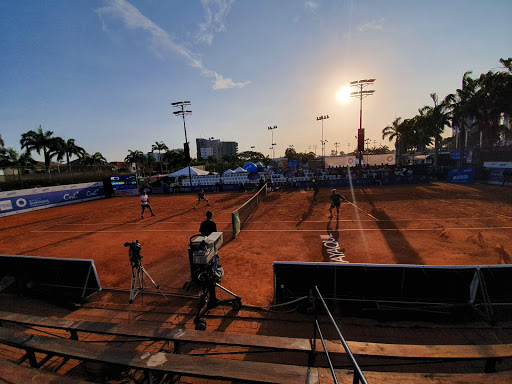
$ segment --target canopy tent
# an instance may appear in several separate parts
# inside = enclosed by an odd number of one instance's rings
[[[193,176],[200,176],[205,175],[212,174],[212,172],[202,170],[194,167],[190,167],[190,174]],[[168,175],[170,177],[189,176],[189,168],[188,166],[176,172],[175,172]]]
[[[234,173],[247,173],[247,170],[246,170],[239,166],[239,167],[234,170]]]
[[[226,171],[222,173],[222,176],[230,176],[234,174],[234,171],[230,169],[226,169],[228,170],[224,170]]]

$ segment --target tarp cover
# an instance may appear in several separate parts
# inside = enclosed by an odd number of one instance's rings
[[[170,177],[189,176],[189,169],[188,171],[189,166],[168,175]],[[211,173],[209,171],[205,171],[194,167],[190,167],[190,171],[191,175],[195,176],[207,175]]]

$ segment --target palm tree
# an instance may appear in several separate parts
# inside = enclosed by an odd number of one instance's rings
[[[458,134],[458,147],[460,150],[459,166],[463,166],[465,157],[466,135],[466,128],[470,128],[474,125],[475,109],[473,104],[475,100],[474,97],[477,87],[477,82],[470,77],[471,71],[466,71],[463,76],[461,88],[456,90],[456,93],[447,96],[447,100],[452,104],[452,126],[457,128]]]
[[[70,158],[74,155],[75,155],[80,158],[85,152],[85,149],[75,144],[75,139],[68,139],[68,140],[61,144],[64,151],[64,153],[69,171],[71,171]]]
[[[129,165],[133,163],[135,163],[137,168],[146,164],[146,158],[143,153],[142,151],[138,150],[128,150],[129,154],[125,157],[124,162]]]
[[[400,153],[401,133],[399,128],[402,122],[402,118],[398,117],[393,121],[391,125],[385,127],[382,131],[382,139],[388,138],[390,143],[393,140],[395,140],[395,152],[396,152],[395,156],[398,160]]]
[[[50,167],[51,159],[57,154],[56,147],[56,142],[52,131],[43,132],[41,125],[40,125],[37,131],[31,130],[25,133],[23,133],[20,142],[22,149],[26,149],[29,153],[34,150],[39,154],[43,152],[45,167],[46,172],[50,173]]]
[[[93,154],[92,155],[86,152],[85,151],[80,159],[81,164],[92,166],[94,171],[101,166],[107,163],[107,161],[105,157],[99,152],[97,152]]]
[[[438,164],[439,148],[439,144],[441,140],[441,136],[446,126],[451,127],[451,114],[450,95],[442,101],[440,102],[436,93],[431,93],[430,96],[434,102],[434,106],[426,106],[421,109],[425,116],[425,123],[428,124],[428,130],[430,137],[434,137],[434,165],[436,168]]]
[[[159,155],[158,157],[160,165],[160,173],[163,173],[163,163],[161,155],[161,151],[165,151],[169,149],[163,142],[154,142],[156,143],[152,145],[152,151],[153,151],[157,150]]]

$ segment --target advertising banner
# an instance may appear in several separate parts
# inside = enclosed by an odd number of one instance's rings
[[[447,182],[451,183],[464,184],[470,184],[474,183],[474,180],[475,172],[474,168],[457,168],[449,170],[447,181]]]
[[[87,183],[31,189],[14,191],[0,192],[0,217],[21,213],[62,205],[95,199],[104,198],[103,182],[97,182],[95,183]]]

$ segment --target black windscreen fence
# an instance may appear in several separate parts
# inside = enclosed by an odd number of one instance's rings
[[[11,286],[15,287],[21,294],[34,297],[58,301],[64,300],[69,302],[78,303],[95,292],[100,291],[101,287],[93,260],[85,259],[70,259],[30,256],[0,255],[0,279],[6,283],[11,282]]]
[[[354,301],[436,304],[449,304],[458,305],[483,303],[488,304],[512,304],[512,265],[460,266],[439,266],[320,263],[292,262],[274,262],[274,299],[276,303],[283,303],[299,297],[308,296],[316,285],[324,298]]]

